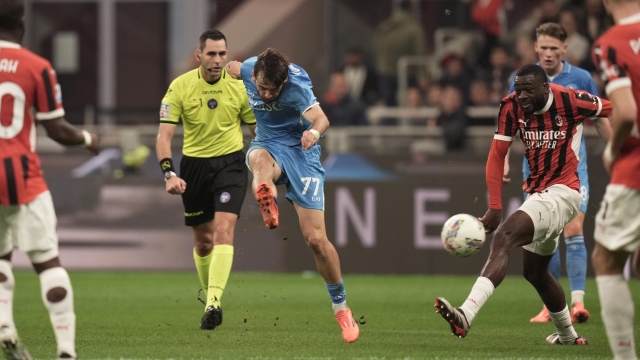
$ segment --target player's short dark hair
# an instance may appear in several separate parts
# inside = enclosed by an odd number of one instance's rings
[[[262,77],[263,81],[270,85],[278,87],[282,85],[288,76],[288,72],[289,62],[287,58],[276,50],[272,48],[268,48],[259,55],[254,66],[254,75],[257,79],[260,74]]]
[[[533,75],[535,79],[539,80],[543,83],[547,82],[547,76],[543,68],[535,64],[527,64],[517,71],[516,76],[516,77],[520,77],[529,75]]]
[[[227,42],[226,38],[223,33],[218,30],[214,29],[211,29],[206,31],[202,33],[199,39],[199,45],[201,50],[204,49],[207,39],[210,39],[216,41],[220,40],[224,40],[226,46]]]
[[[568,36],[566,30],[562,26],[557,23],[552,22],[548,22],[540,25],[536,30],[536,40],[541,36],[549,36],[557,39],[561,41],[561,42],[565,42]]]
[[[22,0],[2,0],[0,3],[0,30],[16,30],[22,26],[22,21],[24,14],[24,4]]]

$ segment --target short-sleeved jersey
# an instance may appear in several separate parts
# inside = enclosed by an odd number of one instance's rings
[[[512,141],[519,129],[521,141],[525,144],[525,156],[528,161],[531,172],[530,176],[524,181],[523,190],[528,193],[539,192],[555,184],[562,184],[578,191],[580,184],[577,172],[578,162],[584,119],[591,117],[605,117],[611,113],[611,103],[584,91],[571,90],[555,84],[549,84],[550,92],[548,100],[544,108],[529,115],[525,114],[517,102],[515,92],[504,98],[500,105],[499,121],[498,126],[494,139],[508,141]]]
[[[309,109],[319,103],[313,93],[311,80],[305,70],[293,63],[289,64],[288,80],[284,85],[278,98],[270,103],[264,103],[259,96],[256,85],[252,78],[252,74],[257,57],[251,57],[241,65],[241,74],[249,100],[249,104],[254,111],[257,120],[256,137],[257,141],[275,142],[290,146],[300,145],[300,140],[304,131],[311,127],[311,123],[302,116]]]
[[[640,191],[640,134],[638,130],[640,126],[640,12],[621,20],[616,25],[603,34],[594,44],[592,51],[593,61],[599,71],[604,82],[607,95],[611,94],[614,90],[624,87],[631,87],[638,110],[636,117],[636,122],[629,137],[622,146],[620,153],[612,167],[611,178],[611,184],[623,185]]]
[[[547,77],[549,82],[560,85],[568,89],[577,90],[583,90],[594,95],[599,96],[597,88],[589,72],[581,68],[571,65],[565,60],[563,60],[563,69],[559,74],[552,78]],[[515,75],[511,82],[509,93],[515,92],[514,85]],[[583,136],[581,146],[585,146],[585,141]],[[540,66],[540,63],[536,64]]]
[[[160,124],[177,125],[182,118],[184,130],[183,154],[191,157],[204,158],[216,157],[232,153],[240,150],[244,147],[242,131],[240,126],[242,121],[249,125],[254,125],[256,121],[253,112],[249,106],[247,96],[242,82],[233,78],[226,73],[226,68],[222,72],[221,77],[215,84],[210,84],[202,78],[199,67],[180,76],[173,81],[162,100],[160,111]]]
[[[60,87],[53,69],[48,61],[15,43],[0,40],[0,205],[20,205],[29,203],[47,189],[36,150],[36,121],[43,121],[55,119],[64,116]]]

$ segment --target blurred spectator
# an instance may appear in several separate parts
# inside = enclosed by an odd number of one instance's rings
[[[558,0],[544,0],[540,5],[539,10],[540,8],[540,18],[537,25],[544,23],[551,22],[559,22],[559,16],[561,8]]]
[[[530,64],[536,64],[538,61],[538,56],[535,51],[534,40],[531,35],[522,35],[517,38],[516,43],[516,58],[514,62],[513,68],[518,69],[525,65]]]
[[[568,46],[567,51],[564,57],[571,65],[579,66],[586,58],[590,48],[590,44],[588,39],[577,31],[577,21],[574,13],[569,10],[563,10],[560,15],[560,20],[559,24],[564,28],[568,36],[565,42]]]
[[[612,25],[612,21],[607,15],[603,5],[602,0],[585,0],[584,7],[584,16],[582,16],[580,23],[578,27],[580,32],[587,37],[590,43],[594,41]]]
[[[338,127],[341,126],[349,126],[368,125],[365,105],[358,99],[352,99],[349,95],[349,88],[344,74],[340,72],[336,72],[331,75],[329,89],[322,99],[321,104],[322,108],[327,116],[332,126]]]
[[[374,105],[379,99],[378,90],[377,74],[373,68],[369,67],[365,61],[364,55],[361,49],[357,48],[350,48],[345,55],[345,65],[342,70],[346,78],[350,91],[351,98],[355,100],[360,100],[369,106]]]
[[[424,106],[423,95],[419,88],[415,87],[411,87],[407,89],[406,98],[406,107],[409,108],[416,109]],[[427,119],[419,119],[413,118],[408,122],[412,125],[421,125],[423,126],[427,124]]]
[[[470,96],[471,106],[490,106],[489,97],[489,91],[487,86],[485,82],[480,79],[476,79],[471,83],[470,92]],[[490,117],[470,118],[470,123],[474,125],[495,125],[495,116]]]
[[[483,74],[484,79],[488,85],[489,89],[489,102],[494,105],[498,105],[503,98],[507,95],[513,69],[510,65],[510,59],[508,51],[505,46],[499,45],[492,49],[490,59],[491,68],[488,73]]]
[[[470,85],[472,78],[471,72],[467,66],[463,57],[459,54],[452,52],[444,55],[441,61],[441,66],[443,69],[443,74],[438,84],[442,87],[453,86],[459,89],[463,95],[463,102],[465,105],[469,103],[468,97]]]
[[[441,113],[437,120],[437,125],[442,126],[445,145],[447,150],[458,150],[464,148],[466,140],[466,128],[469,121],[463,101],[462,94],[458,88],[453,86],[448,86],[444,88],[440,108]]]
[[[498,43],[498,39],[502,31],[504,16],[504,11],[503,6],[506,0],[475,0],[471,12],[472,18],[478,27],[482,30],[484,37],[484,44],[479,56],[479,65],[485,67],[489,66],[488,60],[491,49]]]
[[[385,105],[390,106],[397,106],[397,91],[398,87],[397,76],[397,62],[402,56],[421,55],[424,53],[424,32],[421,26],[412,15],[412,4],[411,0],[403,0],[400,5],[400,8],[378,26],[375,31],[373,39],[373,47],[375,51],[380,95]],[[415,72],[410,72],[409,86],[415,86],[416,82],[415,77]]]
[[[429,87],[426,98],[426,105],[431,106],[440,106],[440,103],[442,95],[442,87],[438,84],[434,84]]]

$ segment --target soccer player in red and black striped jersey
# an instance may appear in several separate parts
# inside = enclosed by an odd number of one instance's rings
[[[605,167],[612,175],[596,218],[596,226],[594,236],[596,243],[592,256],[602,311],[602,318],[613,354],[615,359],[637,359],[634,341],[634,303],[623,273],[626,260],[630,254],[635,252],[634,263],[636,274],[640,275],[640,185],[640,83],[640,0],[605,0],[604,5],[617,23],[595,42],[592,50],[593,60],[605,83],[605,90],[613,105],[612,135],[603,155]]]
[[[60,89],[55,73],[48,61],[21,47],[20,43],[24,32],[24,5],[22,0],[1,0],[0,5],[0,345],[8,359],[30,359],[28,352],[18,338],[12,314],[12,304],[14,281],[10,262],[13,249],[17,248],[27,253],[40,278],[43,301],[49,312],[58,346],[58,357],[63,358],[75,358],[75,319],[72,288],[66,270],[61,267],[58,255],[58,241],[56,233],[56,217],[52,201],[40,167],[40,161],[36,151],[36,127],[38,122],[42,123],[49,137],[63,145],[84,145],[92,155],[99,153],[99,139],[96,134],[78,130],[65,120]]]
[[[548,271],[549,263],[557,247],[559,237],[567,223],[577,216],[581,199],[579,188],[580,184],[577,172],[584,120],[591,117],[607,117],[611,112],[611,103],[587,92],[568,89],[548,82],[545,71],[539,65],[526,65],[515,74],[515,91],[504,98],[500,106],[499,123],[491,148],[486,167],[486,179],[489,192],[489,209],[481,220],[488,234],[498,229],[492,240],[490,254],[481,274],[467,299],[461,307],[455,309],[443,298],[436,298],[436,309],[450,325],[454,334],[463,337],[467,334],[472,320],[506,275],[509,254],[518,247],[523,247],[523,275],[536,289],[547,308],[556,329],[555,333],[547,337],[547,343],[584,345],[588,342],[574,331],[562,287]],[[530,194],[521,207],[499,227],[502,217],[501,191],[505,156],[510,145],[519,130],[519,138],[525,145],[525,153],[531,172],[523,185],[524,191]]]

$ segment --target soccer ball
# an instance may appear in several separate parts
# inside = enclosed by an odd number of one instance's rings
[[[479,221],[477,217],[467,214],[457,214],[448,219],[443,226],[441,234],[441,239],[445,250],[451,254],[458,257],[468,257],[476,254],[483,246],[485,239],[485,230],[483,224]]]

